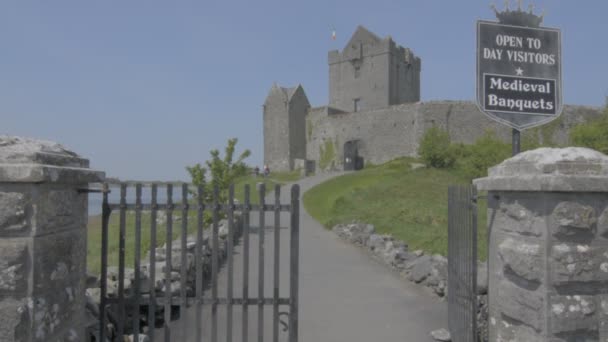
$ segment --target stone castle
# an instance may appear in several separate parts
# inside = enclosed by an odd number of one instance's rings
[[[264,132],[264,162],[271,170],[286,171],[302,168],[317,171],[358,169],[368,162],[375,164],[382,163],[399,157],[416,156],[420,140],[425,131],[431,127],[438,126],[448,131],[452,141],[470,144],[490,130],[506,142],[511,140],[511,129],[486,117],[472,101],[442,101],[420,102],[420,89],[421,60],[409,49],[396,44],[390,36],[381,38],[360,25],[342,51],[330,51],[328,55],[329,73],[329,105],[320,107],[311,107],[302,85],[290,88],[273,85],[264,103],[263,110]],[[543,127],[524,132],[541,143],[568,144],[568,132],[571,127],[599,115],[599,108],[566,105],[560,118]]]

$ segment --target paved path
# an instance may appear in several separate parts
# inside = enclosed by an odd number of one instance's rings
[[[397,341],[420,342],[432,341],[428,333],[436,328],[447,327],[447,305],[422,287],[404,281],[386,267],[371,259],[364,250],[342,241],[333,233],[325,229],[301,208],[300,235],[300,342],[346,342]],[[288,297],[288,248],[289,230],[281,229],[280,278],[280,296]],[[268,298],[272,294],[273,246],[273,230],[265,229],[265,294]],[[258,234],[250,234],[251,245],[249,293],[253,296],[257,294],[258,264]],[[234,297],[241,297],[243,260],[242,243],[235,248]],[[190,336],[194,326],[202,326],[208,339],[210,328],[210,312],[205,308],[203,324],[194,324],[194,308],[185,314],[186,330]],[[249,307],[249,341],[257,341],[257,307]],[[242,327],[242,310],[234,307],[233,341],[241,341]],[[299,182],[302,194],[313,186],[335,175],[312,176]],[[265,306],[264,341],[271,341],[272,323],[271,316],[272,306]],[[225,341],[226,323],[226,310],[222,307],[219,311],[219,341]],[[175,341],[195,341],[181,336],[183,322],[174,322],[172,335],[177,334]],[[227,282],[227,273],[224,266],[219,281],[219,289],[225,289]],[[289,203],[289,187],[284,187],[281,196],[281,203]],[[266,226],[274,224],[273,213],[266,213]],[[281,226],[288,227],[289,215],[281,215]],[[251,214],[251,226],[258,226],[258,216]],[[281,331],[280,340],[286,342],[286,334]],[[220,290],[220,296],[225,295],[225,291]]]

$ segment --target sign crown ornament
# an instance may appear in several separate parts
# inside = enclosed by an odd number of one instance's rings
[[[530,3],[528,12],[522,9],[522,0],[518,0],[518,8],[513,10],[512,11],[509,7],[510,0],[505,0],[505,7],[503,11],[499,11],[495,5],[491,6],[494,11],[498,21],[502,24],[516,26],[534,27],[538,28],[542,23],[544,18],[544,14],[538,15],[534,14],[534,5]]]

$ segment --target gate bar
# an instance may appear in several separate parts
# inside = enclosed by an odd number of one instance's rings
[[[100,335],[100,341],[106,341],[106,325],[107,279],[107,267],[108,259],[107,255],[108,251],[108,228],[111,211],[108,202],[108,198],[109,188],[107,183],[103,183],[103,187],[102,214],[101,261],[100,290],[100,319],[99,323]]]
[[[234,227],[234,211],[233,207],[234,203],[234,186],[232,183],[229,187],[229,209],[227,212],[228,227],[227,256],[227,270],[228,274],[227,293],[227,323],[226,342],[232,342],[233,309],[233,305],[232,301],[233,297],[233,284],[234,268],[233,261]]]
[[[290,224],[291,228],[290,245],[290,299],[289,322],[289,342],[298,342],[298,324],[299,296],[298,292],[299,288],[299,207],[300,203],[299,199],[300,195],[300,188],[298,184],[294,184],[291,189],[291,211]]]
[[[218,285],[218,248],[219,244],[218,235],[218,229],[219,211],[218,207],[219,197],[219,190],[218,186],[214,186],[213,203],[214,206],[213,211],[212,254],[212,317],[211,336],[212,342],[217,342],[217,307]]]
[[[187,272],[186,268],[187,262],[187,241],[188,219],[188,212],[189,208],[188,199],[188,184],[182,184],[182,209],[181,244],[181,258],[180,281],[180,295],[181,299],[180,314],[181,328],[185,338],[188,336],[187,320],[184,314],[187,309],[186,297],[187,285]]]
[[[118,318],[119,322],[117,332],[117,336],[118,340],[123,340],[124,330],[124,324],[126,316],[125,309],[124,287],[125,271],[125,247],[126,213],[125,209],[126,201],[126,184],[121,184],[120,193],[120,204],[121,202],[120,215],[119,240],[119,272],[118,295],[119,303]]]
[[[134,302],[133,309],[134,313],[133,322],[133,327],[134,341],[139,341],[140,317],[140,271],[141,237],[141,206],[142,184],[136,184],[136,200],[135,223],[135,240],[134,263]]]
[[[264,298],[264,250],[265,230],[264,232],[265,222],[265,183],[261,183],[259,186],[259,202],[260,208],[259,215],[258,238],[259,247],[258,250],[259,254],[258,267],[258,298]],[[258,303],[258,342],[264,342],[264,307],[262,303]]]
[[[280,185],[276,184],[275,187],[275,201],[274,224],[274,277],[273,300],[273,342],[278,342],[279,336],[279,303],[278,305],[280,280],[279,281],[280,251],[280,210],[275,210],[280,208]]]
[[[151,202],[152,206],[151,211],[151,219],[150,226],[151,230],[150,235],[149,271],[150,281],[150,298],[148,310],[148,335],[151,342],[154,342],[154,337],[156,325],[155,323],[156,317],[155,313],[156,309],[156,256],[157,234],[157,225],[156,221],[157,217],[157,185],[152,183],[151,190]]]
[[[243,217],[243,285],[242,296],[243,300],[242,309],[242,342],[248,342],[249,325],[248,320],[248,309],[249,281],[249,230],[250,209],[249,211],[250,201],[250,186],[246,183],[244,190],[244,209],[242,213]]]
[[[173,185],[168,183],[166,188],[167,194],[166,226],[165,253],[165,276],[164,283],[165,289],[164,294],[165,298],[164,313],[164,334],[165,342],[171,342],[171,326],[170,328],[171,316],[172,297],[171,284],[172,256],[173,214]]]
[[[196,331],[196,342],[202,341],[202,310],[203,284],[202,255],[203,233],[203,220],[204,218],[203,213],[204,209],[203,198],[203,187],[198,185],[197,194],[198,213],[197,218],[197,240],[195,253],[196,265],[195,263],[196,271],[196,279],[195,283],[196,289],[196,325],[195,323]]]

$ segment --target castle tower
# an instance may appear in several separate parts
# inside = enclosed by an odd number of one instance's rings
[[[359,26],[346,46],[341,52],[337,50],[330,51],[328,56],[329,72],[329,87],[330,93],[329,106],[348,112],[385,108],[391,105],[420,101],[420,82],[421,62],[420,58],[415,56],[411,50],[395,44],[390,36],[382,39],[362,26]]]
[[[306,120],[306,115],[310,107],[309,102],[302,86],[287,88],[280,87],[274,84],[270,90],[263,107],[264,135],[264,163],[269,166],[271,171],[291,171],[294,167],[294,159],[306,159],[306,138],[305,134]]]

